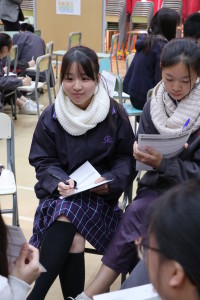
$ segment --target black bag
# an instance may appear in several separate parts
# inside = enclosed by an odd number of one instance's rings
[[[19,11],[18,20],[20,21],[24,21],[25,20],[24,15],[20,6],[19,7]]]

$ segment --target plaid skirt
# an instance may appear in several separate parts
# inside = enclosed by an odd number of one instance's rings
[[[114,209],[105,202],[104,198],[89,192],[85,192],[63,199],[57,198],[42,200],[39,204],[36,211],[34,219],[33,234],[29,243],[38,248],[39,248],[46,231],[49,227],[59,216],[64,215],[76,226],[77,230],[99,253],[104,254],[122,216],[122,210],[116,205]]]

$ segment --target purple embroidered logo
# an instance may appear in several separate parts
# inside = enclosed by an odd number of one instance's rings
[[[104,139],[103,143],[108,144],[113,143],[112,137],[111,137],[108,135],[107,134],[104,138]]]

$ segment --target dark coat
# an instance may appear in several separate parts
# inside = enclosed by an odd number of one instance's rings
[[[22,86],[23,84],[21,79],[20,79],[15,76],[5,76],[4,77],[5,73],[3,69],[5,65],[4,61],[0,59],[0,112],[2,109],[3,104],[1,98],[2,100],[2,92],[5,91],[11,91],[17,89],[17,87]]]
[[[136,53],[126,74],[123,83],[123,91],[130,95],[133,106],[138,109],[142,109],[146,101],[147,95],[148,90],[154,87],[161,79],[160,62],[160,58],[161,52],[164,46],[167,42],[167,40],[163,38],[159,37],[156,40],[153,48],[149,54],[145,54],[143,50],[144,46],[144,42],[147,36],[146,34],[142,34],[138,39],[135,46],[136,50]]]
[[[88,131],[84,135],[76,136],[72,136],[62,128],[55,115],[54,105],[51,105],[43,112],[39,120],[34,133],[29,158],[30,164],[34,166],[36,170],[36,176],[38,181],[35,187],[36,196],[40,199],[44,199],[52,197],[57,191],[57,187],[58,181],[48,174],[48,170],[61,177],[64,178],[73,172],[87,160],[94,166],[101,175],[107,179],[115,179],[109,183],[110,193],[104,200],[111,204],[115,204],[122,193],[128,185],[132,182],[136,175],[135,168],[135,161],[133,158],[133,148],[134,136],[133,131],[127,116],[123,110],[124,120],[115,109],[112,115],[116,130],[110,127],[108,117],[94,128]],[[114,106],[115,101],[112,99],[110,104]]]

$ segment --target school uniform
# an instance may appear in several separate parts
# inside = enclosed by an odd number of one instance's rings
[[[158,169],[146,172],[139,182],[136,196],[133,202],[127,208],[118,226],[117,232],[114,235],[102,259],[104,264],[117,272],[125,274],[133,269],[137,262],[137,253],[134,241],[140,236],[145,236],[147,233],[148,223],[150,216],[148,212],[149,207],[159,196],[172,187],[178,184],[193,178],[200,178],[200,120],[199,115],[200,111],[199,100],[200,87],[197,83],[197,85],[186,99],[186,101],[182,100],[178,106],[180,112],[177,119],[176,109],[176,105],[166,92],[161,92],[159,98],[164,99],[163,93],[167,100],[164,100],[168,111],[171,111],[171,116],[166,114],[166,121],[172,117],[178,123],[177,128],[162,126],[162,120],[164,117],[159,113],[158,102],[154,101],[154,105],[152,105],[152,99],[147,102],[144,107],[143,113],[140,120],[138,134],[160,134],[158,127],[163,131],[174,133],[180,132],[183,125],[190,115],[191,119],[190,125],[187,129],[192,131],[188,141],[189,147],[181,152],[178,156],[167,159],[163,159]],[[159,87],[164,90],[163,83],[159,82]],[[152,119],[155,113],[156,117],[153,123]],[[154,87],[154,93],[156,94],[157,87]],[[160,123],[157,120],[159,117]],[[182,113],[184,109],[185,114]]]
[[[115,101],[111,98],[111,104],[113,108],[113,119],[116,130],[110,127],[108,116],[94,127],[83,134],[77,136],[73,136],[64,129],[58,121],[54,105],[49,106],[43,113],[40,118],[35,130],[31,147],[29,159],[31,165],[35,166],[38,181],[35,186],[36,195],[39,199],[39,205],[36,212],[34,223],[33,235],[30,241],[35,247],[39,247],[47,229],[60,215],[65,215],[76,227],[78,232],[94,246],[99,253],[104,253],[109,243],[121,217],[122,213],[117,204],[119,198],[125,189],[133,180],[136,175],[132,150],[134,139],[134,135],[126,113],[122,110],[124,118],[120,117],[119,113],[115,108]],[[110,194],[103,196],[87,191],[60,200],[57,190],[58,180],[48,174],[49,171],[62,178],[68,179],[70,174],[88,160],[101,175],[107,179],[113,179],[109,184]]]

